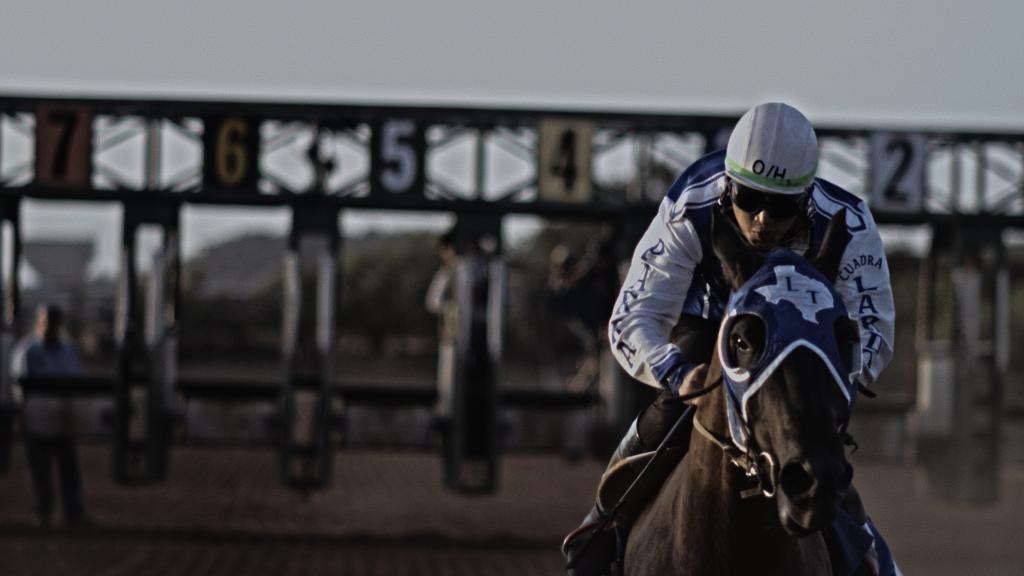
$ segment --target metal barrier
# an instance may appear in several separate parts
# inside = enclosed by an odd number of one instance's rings
[[[18,306],[17,272],[21,254],[21,249],[19,221],[19,199],[4,198],[0,203],[0,234],[4,233],[3,228],[10,227],[13,243],[10,259],[6,258],[6,251],[1,248],[7,243],[0,241],[0,302],[0,318],[0,474],[9,469],[13,443],[13,426],[15,415],[14,384],[9,369],[16,336],[14,322]]]
[[[442,421],[443,474],[445,485],[454,490],[465,493],[489,493],[497,488],[499,456],[499,410],[498,377],[503,348],[507,282],[505,265],[500,256],[501,220],[497,218],[476,216],[460,218],[456,242],[460,255],[455,271],[453,294],[455,307],[454,361],[449,374],[451,382],[439,382],[440,396],[448,405],[441,410],[448,417]]]
[[[176,365],[177,304],[180,292],[179,281],[180,270],[177,204],[130,203],[125,205],[122,252],[122,261],[115,322],[115,336],[118,360],[115,379],[114,476],[117,481],[128,484],[148,483],[166,479],[169,463],[169,450],[174,424],[174,388]],[[143,308],[138,303],[137,242],[139,230],[145,226],[155,226],[161,234],[162,244],[154,256]],[[132,377],[138,370],[144,375],[145,386],[139,391],[133,386]],[[140,400],[142,404],[141,411],[135,407]]]
[[[282,345],[282,383],[279,400],[280,445],[279,449],[282,480],[287,486],[304,490],[319,488],[327,485],[330,479],[333,456],[329,442],[330,432],[335,420],[331,413],[331,389],[334,372],[334,355],[336,283],[340,238],[338,211],[314,206],[295,207],[285,269]],[[303,331],[302,312],[306,300],[303,282],[303,260],[307,243],[312,250],[315,268],[314,339],[312,344],[301,337],[310,331]],[[313,387],[300,391],[296,383],[302,372],[316,374]],[[311,412],[305,420],[309,425],[308,429],[299,429],[299,410]]]
[[[495,490],[497,473],[497,372],[501,354],[500,329],[501,320],[500,293],[504,286],[501,262],[489,262],[482,255],[471,255],[462,259],[456,270],[456,299],[458,310],[455,364],[451,395],[451,415],[443,434],[444,479],[446,486],[461,492],[489,492]]]
[[[1004,386],[1009,364],[1009,321],[1010,315],[1009,280],[1006,251],[1000,229],[992,227],[972,227],[964,225],[951,229],[936,228],[931,250],[922,264],[922,297],[919,301],[918,347],[919,351],[917,402],[911,420],[916,436],[917,457],[924,466],[929,494],[944,500],[991,504],[999,500],[999,474],[1002,458],[1002,423],[1005,411]],[[940,290],[948,295],[946,301],[939,301]]]
[[[424,410],[445,404],[439,434],[445,485],[462,493],[487,493],[497,489],[503,430],[500,417],[502,409],[553,412],[586,410],[602,400],[595,394],[499,389],[506,310],[507,270],[500,256],[501,219],[493,215],[462,215],[463,253],[456,277],[457,333],[448,381],[444,389],[380,388],[370,385],[335,382],[336,299],[340,246],[339,211],[312,201],[294,206],[292,228],[285,260],[280,375],[263,383],[178,377],[178,310],[180,299],[179,202],[157,201],[125,202],[120,273],[114,323],[116,362],[111,376],[22,379],[25,395],[58,395],[71,398],[102,397],[112,399],[112,410],[101,435],[110,434],[113,476],[118,483],[137,485],[167,480],[172,446],[188,439],[179,432],[188,424],[188,401],[256,404],[266,423],[264,438],[278,450],[281,481],[288,487],[303,490],[321,488],[330,482],[334,450],[345,441],[331,436],[345,424],[339,405]],[[0,471],[11,451],[17,413],[9,371],[0,369]],[[2,285],[0,291],[6,313],[0,326],[0,363],[7,367],[15,336],[16,286]],[[20,256],[17,199],[6,198],[0,204],[3,220],[14,226],[14,261],[0,263],[15,270]],[[140,233],[157,231],[161,243],[153,255],[148,276],[140,274]],[[437,448],[437,437],[424,439],[423,448]]]

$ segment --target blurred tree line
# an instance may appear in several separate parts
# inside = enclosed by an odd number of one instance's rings
[[[429,357],[436,352],[437,319],[424,308],[424,297],[432,276],[440,265],[436,234],[417,232],[390,235],[376,234],[343,241],[337,293],[337,349],[340,354],[396,357]],[[560,245],[576,258],[583,258],[606,231],[596,224],[549,222],[532,236],[504,250],[509,277],[506,355],[516,361],[532,361],[554,350],[580,350],[566,329],[564,318],[553,309],[549,283],[553,251]],[[270,360],[279,357],[282,295],[282,273],[248,298],[202,298],[197,288],[202,285],[204,272],[201,261],[190,263],[183,292],[180,348],[183,362],[261,357]],[[913,395],[917,372],[915,333],[917,318],[919,258],[906,252],[892,251],[888,256],[897,311],[895,357],[876,388],[886,397],[910,399]],[[302,332],[312,338],[314,327],[315,278],[309,270],[303,279]],[[1022,381],[1012,378],[1024,364],[1023,355],[1011,353],[1009,393],[1024,397]],[[1024,342],[1024,307],[1012,307],[1011,342]],[[1024,270],[1024,251],[1011,251],[1013,271]],[[1011,303],[1024,301],[1024,282],[1014,282]],[[265,256],[282,263],[284,239],[279,253]]]
[[[369,354],[433,353],[434,320],[423,307],[424,293],[439,262],[436,252],[436,237],[423,233],[393,235],[373,235],[342,243],[335,302],[338,344],[344,351]],[[256,291],[244,298],[227,296],[203,297],[202,292],[204,277],[211,272],[205,269],[201,259],[188,266],[182,297],[181,325],[188,337],[182,339],[180,349],[183,359],[208,360],[278,355],[281,344],[285,241],[282,237],[279,250],[265,256],[278,262],[278,271]],[[302,305],[300,319],[300,335],[315,334],[316,278],[312,266],[302,269]]]
[[[441,264],[437,251],[438,235],[420,232],[388,235],[371,235],[343,242],[336,296],[338,347],[341,353],[398,356],[433,355],[436,349],[437,320],[423,305],[429,281]],[[186,281],[183,286],[180,323],[186,336],[179,344],[183,359],[208,360],[273,355],[279,353],[282,312],[284,239],[279,253],[266,255],[282,263],[274,279],[248,297],[203,296],[201,287],[208,272],[200,259],[186,266]],[[521,244],[506,250],[505,257],[509,272],[507,346],[511,352],[524,353],[535,347],[541,334],[560,336],[549,315],[547,287],[551,252],[559,244],[570,248],[573,253],[583,255],[596,232],[596,227],[558,225],[546,227]],[[315,275],[312,269],[303,271],[300,333],[314,334]]]

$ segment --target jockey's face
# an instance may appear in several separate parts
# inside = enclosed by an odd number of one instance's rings
[[[768,250],[774,248],[793,228],[805,203],[806,193],[795,195],[789,195],[766,193],[741,185],[730,179],[727,184],[732,201],[733,214],[738,225],[745,238],[751,245],[760,250]]]

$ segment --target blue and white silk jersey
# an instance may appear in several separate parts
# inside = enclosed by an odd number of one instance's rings
[[[724,150],[708,154],[688,167],[670,188],[650,225],[638,243],[609,323],[609,338],[613,354],[628,374],[649,385],[661,388],[678,388],[680,371],[689,368],[677,347],[670,340],[671,331],[683,313],[720,322],[730,291],[720,264],[711,247],[711,213],[722,200],[725,183]],[[872,384],[892,357],[894,332],[894,308],[889,272],[882,242],[870,211],[863,201],[824,179],[815,178],[808,205],[809,226],[782,246],[807,257],[817,252],[832,216],[844,207],[851,238],[843,256],[834,287],[861,328],[862,368],[857,382],[865,386]]]

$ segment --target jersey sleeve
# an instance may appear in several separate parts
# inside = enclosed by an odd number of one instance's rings
[[[657,214],[638,243],[610,319],[608,332],[612,353],[624,370],[639,381],[654,387],[663,388],[659,375],[667,372],[673,364],[682,361],[679,350],[671,341],[671,331],[678,320],[697,265],[702,257],[701,245],[694,224],[685,217],[685,210],[678,214],[674,209],[675,202],[667,196],[662,202]]]
[[[895,311],[889,270],[882,241],[871,214],[865,209],[863,216],[864,229],[854,232],[844,254],[835,285],[837,291],[842,297],[849,313],[859,322],[861,337],[862,367],[859,380],[862,385],[869,386],[874,383],[893,355]],[[848,224],[852,223],[848,214]]]

